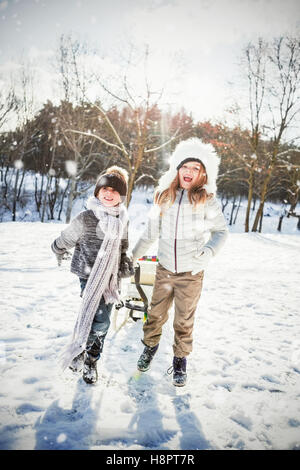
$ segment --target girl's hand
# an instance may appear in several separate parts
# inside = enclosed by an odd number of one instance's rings
[[[195,275],[202,271],[206,269],[213,255],[212,249],[204,247],[202,252],[201,254],[196,256],[194,262],[194,267],[191,273],[193,275]]]

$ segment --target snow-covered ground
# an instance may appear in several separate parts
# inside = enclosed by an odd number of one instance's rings
[[[49,247],[65,225],[56,223],[7,222],[0,224],[1,242],[0,254],[1,294],[0,364],[1,372],[0,449],[102,449],[109,450],[168,449],[300,449],[300,318],[299,265],[300,239],[295,220],[284,219],[282,234],[276,233],[278,215],[267,218],[269,225],[262,234],[242,233],[242,228],[234,227],[222,252],[213,260],[206,273],[203,291],[197,312],[194,333],[194,349],[188,360],[188,385],[180,389],[173,386],[171,376],[166,373],[172,362],[172,319],[165,325],[160,347],[149,373],[136,374],[136,362],[142,350],[142,321],[129,321],[117,333],[111,325],[99,367],[99,382],[92,386],[86,385],[80,376],[68,370],[62,374],[57,363],[57,356],[67,343],[75,321],[80,303],[78,278],[70,273],[68,262],[58,268]],[[145,195],[140,194],[130,209],[131,225],[130,239],[132,245],[141,230],[149,205],[145,204]]]

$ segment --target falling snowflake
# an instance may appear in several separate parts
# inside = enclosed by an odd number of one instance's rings
[[[68,159],[65,163],[65,167],[67,172],[69,176],[75,176],[77,172],[77,166],[76,162],[69,160]]]
[[[58,442],[56,443],[61,443],[65,441],[67,438],[66,434],[62,433],[60,434],[59,435],[56,440]]]
[[[15,168],[19,170],[20,169],[22,169],[24,165],[22,161],[20,160],[16,160],[14,163]]]

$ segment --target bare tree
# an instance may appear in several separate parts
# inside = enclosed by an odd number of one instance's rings
[[[245,232],[249,231],[251,204],[252,199],[259,200],[259,205],[253,222],[252,231],[261,230],[264,204],[266,200],[277,188],[273,189],[273,177],[275,169],[282,162],[282,147],[288,138],[287,131],[292,130],[299,116],[300,104],[299,86],[300,82],[300,45],[299,38],[282,37],[274,39],[271,44],[259,38],[256,44],[251,43],[244,49],[244,60],[242,64],[243,70],[246,70],[248,104],[245,108],[238,106],[239,111],[246,108],[251,130],[249,137],[249,143],[251,154],[244,158],[245,169],[247,174],[248,199],[245,222]],[[242,164],[244,155],[240,155],[238,151],[236,155]]]
[[[64,35],[63,33],[60,37],[55,66],[59,70],[60,82],[63,93],[63,101],[75,104],[82,104],[86,99],[86,94],[88,89],[92,82],[91,70],[87,68],[86,64],[93,53],[86,43],[81,41],[72,34]]]
[[[272,175],[278,163],[278,159],[280,155],[280,147],[287,131],[299,116],[300,108],[300,42],[299,38],[281,38],[275,40],[269,49],[268,55],[268,59],[270,66],[267,91],[267,106],[271,119],[265,127],[269,134],[271,139],[272,145],[267,155],[267,162],[260,192],[260,203],[253,224],[252,231],[257,231],[259,222],[263,215],[263,209]]]
[[[86,64],[93,53],[86,43],[81,41],[70,34],[70,35],[61,35],[59,44],[56,67],[58,66],[63,92],[64,100],[62,101],[58,118],[60,130],[63,136],[66,145],[73,155],[73,161],[67,164],[67,171],[70,181],[68,185],[68,198],[66,214],[66,223],[70,221],[73,202],[77,195],[78,182],[99,156],[99,152],[94,151],[95,143],[90,134],[85,112],[87,101],[86,95],[92,80],[91,70],[87,69]],[[80,135],[76,135],[69,130],[75,125]]]
[[[251,44],[245,49],[245,53],[247,61],[247,76],[249,89],[248,94],[250,115],[251,133],[249,141],[251,148],[251,157],[246,163],[248,175],[247,181],[248,185],[248,197],[245,221],[245,232],[249,232],[249,227],[251,203],[253,197],[255,173],[258,168],[258,159],[261,130],[261,117],[265,95],[266,77],[266,54],[267,44],[260,38],[256,47]]]
[[[68,199],[66,213],[66,222],[70,223],[73,201],[79,195],[78,188],[78,183],[87,173],[89,169],[101,155],[99,147],[91,135],[91,132],[88,128],[88,123],[91,123],[89,114],[90,108],[80,107],[75,108],[69,103],[63,103],[59,111],[58,120],[58,124],[67,148],[72,152],[73,159],[66,162],[66,171],[70,182],[68,192]],[[71,133],[69,128],[72,124],[81,131]]]
[[[300,192],[300,151],[293,151],[287,150],[280,153],[280,162],[275,170],[278,174],[276,180],[277,181],[276,190],[279,189],[284,196],[282,209],[279,220],[278,231],[281,231],[282,222],[284,217],[294,217],[298,218],[298,229],[300,229],[300,213],[296,213],[296,207],[299,200]],[[280,181],[280,185],[278,189],[278,181]],[[282,153],[283,155],[285,158],[282,157]]]
[[[17,120],[17,126],[20,136],[20,140],[15,147],[14,170],[14,178],[12,204],[12,220],[16,221],[16,214],[17,204],[20,200],[21,193],[26,171],[23,161],[26,154],[31,151],[30,145],[34,132],[30,125],[30,120],[34,114],[34,76],[32,71],[28,65],[23,62],[19,70],[19,82],[17,91],[18,95]]]
[[[156,155],[165,148],[169,148],[177,140],[185,136],[181,128],[174,129],[171,134],[169,128],[164,136],[161,132],[157,125],[161,118],[158,106],[164,92],[164,87],[158,90],[152,89],[147,74],[147,64],[149,57],[149,49],[147,46],[142,57],[141,64],[145,69],[143,89],[140,94],[134,85],[130,83],[128,71],[132,65],[131,59],[128,60],[126,69],[121,80],[121,89],[113,90],[105,81],[102,75],[95,73],[95,78],[105,96],[110,98],[111,100],[127,110],[127,118],[132,124],[133,129],[129,139],[124,128],[118,128],[110,117],[109,109],[106,109],[99,100],[94,105],[99,115],[99,120],[105,124],[108,135],[107,139],[96,133],[89,133],[89,135],[103,144],[109,149],[117,151],[125,167],[127,168],[129,176],[127,200],[127,205],[129,203],[134,185],[138,178],[142,178],[139,172],[146,160],[151,166],[151,158],[154,161]],[[73,127],[68,130],[75,134],[87,135],[88,134]]]
[[[0,132],[9,118],[12,113],[17,109],[18,102],[13,85],[11,84],[8,90],[4,89],[0,90]]]

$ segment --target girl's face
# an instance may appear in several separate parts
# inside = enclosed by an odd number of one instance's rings
[[[118,191],[117,191],[111,187],[101,187],[99,191],[97,197],[104,206],[108,207],[112,207],[117,205],[122,202],[121,201],[121,197]]]
[[[202,172],[202,166],[200,162],[195,161],[191,161],[186,163],[178,170],[179,176],[179,183],[181,188],[187,190],[196,183],[200,176]]]

